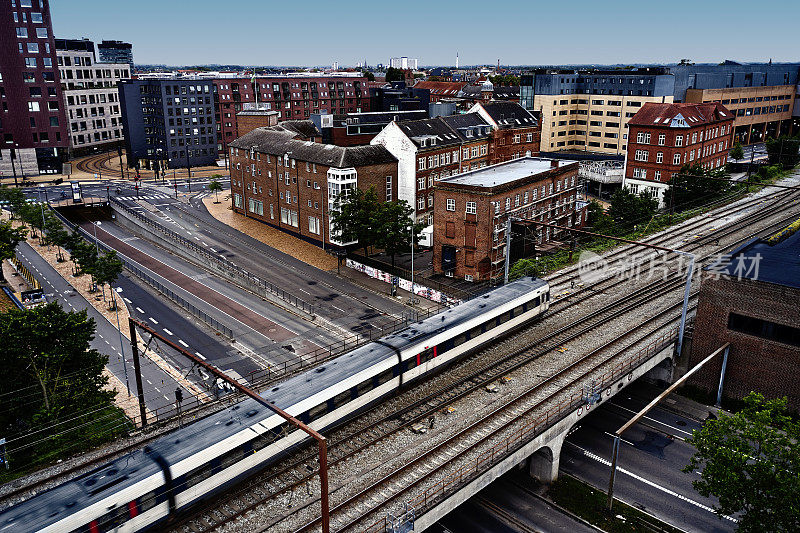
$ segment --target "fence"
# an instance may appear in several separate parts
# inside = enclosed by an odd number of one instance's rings
[[[40,289],[41,287],[40,283],[33,275],[27,267],[22,263],[19,260],[16,256],[10,257],[10,262],[18,273],[24,278],[30,289]]]
[[[509,435],[493,446],[479,455],[471,462],[444,476],[440,480],[407,503],[408,508],[414,510],[414,515],[418,517],[426,510],[457,490],[482,475],[486,470],[549,429],[554,424],[588,403],[584,390],[580,389],[571,393],[568,399],[563,400],[535,418],[526,420]],[[647,345],[624,359],[602,374],[595,384],[596,390],[607,391],[610,386],[677,340],[678,328],[674,328],[662,334]],[[373,533],[389,531],[388,518],[383,518],[371,524],[364,529],[365,533]],[[481,437],[480,442],[484,442],[497,433]],[[528,415],[535,406],[522,415]],[[499,431],[508,427],[504,425]]]
[[[193,257],[204,261],[206,265],[235,282],[243,285],[250,290],[260,295],[263,293],[266,297],[273,296],[279,300],[292,306],[311,316],[315,314],[313,305],[287,292],[270,282],[262,279],[222,257],[216,255],[195,243],[126,206],[117,199],[112,197],[111,201],[118,210],[123,212],[125,216],[133,219],[137,222],[159,233],[164,237],[186,249]]]

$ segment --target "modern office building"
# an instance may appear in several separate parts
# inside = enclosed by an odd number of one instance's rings
[[[402,56],[404,57],[398,57],[390,58],[389,66],[396,69],[407,70],[416,70],[418,67],[418,59]]]
[[[123,130],[129,166],[136,168],[149,168],[156,164],[161,168],[175,168],[216,165],[217,153],[216,125],[213,101],[213,84],[211,80],[167,79],[138,80],[122,80],[119,84],[120,100],[122,107]]]
[[[127,63],[132,73],[134,66],[131,44],[116,40],[104,40],[97,45],[100,61],[104,63]]]
[[[15,173],[19,176],[62,172],[62,162],[66,159],[69,140],[60,78],[57,66],[56,49],[52,29],[48,0],[0,0],[0,99],[0,174],[5,177]]]
[[[433,264],[435,272],[471,281],[485,280],[503,275],[506,253],[506,230],[509,217],[538,221],[565,227],[581,226],[586,221],[583,211],[576,211],[578,162],[524,157],[437,180],[434,185],[435,208],[433,238]],[[560,237],[563,230],[553,231],[549,228],[534,229],[536,246],[543,246]]]
[[[792,107],[797,91],[799,64],[742,64],[726,62],[719,65],[683,65],[613,70],[540,70],[521,76],[520,103],[528,109],[542,112],[542,149],[546,151],[582,151],[611,156],[624,156],[628,142],[627,122],[645,102],[664,103],[680,102],[703,103],[718,102],[729,108],[735,115],[735,139],[746,144],[763,141],[767,137],[790,132],[792,128]]]
[[[371,101],[370,108],[373,111],[400,111],[423,110],[427,112],[430,100],[430,93],[427,89],[407,86],[406,81],[395,81],[380,87],[369,87],[369,92]]]
[[[726,164],[728,152],[732,148],[734,115],[720,103],[694,104],[690,103],[655,104],[647,102],[628,122],[630,134],[623,185],[635,193],[645,192],[658,199],[662,206],[665,202],[664,195],[671,180],[684,165],[699,164],[710,170],[722,168]]]
[[[282,123],[271,128],[258,128],[230,143],[230,153],[232,205],[234,212],[260,221],[312,243],[323,246],[350,244],[339,241],[331,228],[330,214],[338,197],[347,195],[356,188],[365,189],[374,187],[380,200],[397,201],[397,160],[383,146],[368,146],[343,147],[306,141],[303,136],[283,127]]]
[[[345,115],[311,114],[311,120],[322,136],[322,142],[342,146],[353,146],[367,144],[387,125],[392,121],[419,120],[428,118],[427,112],[423,110],[412,110],[408,111],[379,112],[351,113]]]
[[[118,87],[119,80],[131,78],[129,63],[96,63],[94,43],[87,39],[56,39],[55,42],[59,71],[62,82],[63,95],[69,126],[71,157],[79,156],[100,149],[116,147],[123,139],[121,110]]]

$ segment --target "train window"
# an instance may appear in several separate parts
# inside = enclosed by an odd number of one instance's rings
[[[523,303],[522,308],[523,312],[527,312],[528,308],[528,302],[524,302],[526,303]]]
[[[404,372],[406,372],[412,369],[416,366],[416,357],[412,357],[404,361]]]
[[[258,451],[264,448],[273,442],[278,439],[278,434],[270,430],[263,434],[253,439],[251,442],[252,447],[254,451]]]
[[[549,291],[544,294],[544,301],[550,301],[550,293]]]
[[[381,385],[391,380],[393,376],[393,371],[390,367],[390,369],[386,370],[377,376],[376,379],[377,382],[376,385]]]
[[[237,447],[225,454],[220,458],[220,465],[221,471],[231,466],[237,462],[242,458],[242,451],[240,447]]]
[[[420,359],[421,362],[425,362],[429,361],[434,358],[433,357],[433,348],[428,348],[422,352]]]
[[[143,495],[139,498],[139,502],[140,513],[143,513],[156,506],[156,491],[152,491]]]
[[[309,412],[309,417],[312,421],[317,419],[325,415],[327,411],[327,402],[319,405],[313,408]]]
[[[349,389],[343,392],[342,392],[335,396],[333,401],[335,406],[337,408],[347,403],[351,400],[351,393]]]
[[[186,476],[186,482],[183,488],[185,489],[194,486],[208,478],[212,475],[212,469],[210,463],[209,463],[197,468],[190,472]]]
[[[538,296],[532,301],[532,305],[535,307],[538,307],[540,303],[540,296]]]
[[[108,532],[116,529],[128,520],[127,506],[120,506],[103,515],[97,521],[99,532]]]
[[[371,380],[366,380],[358,385],[357,390],[357,396],[361,396],[370,390],[371,390],[372,386]]]

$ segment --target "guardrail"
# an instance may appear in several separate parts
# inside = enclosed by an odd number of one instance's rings
[[[484,451],[468,464],[443,477],[407,503],[407,508],[414,511],[413,515],[418,517],[452,493],[485,473],[488,468],[495,465],[544,432],[554,424],[588,403],[585,392],[582,388],[571,393],[569,398],[563,400],[534,419],[526,420],[510,434],[489,449]],[[663,333],[654,340],[633,354],[624,358],[610,369],[604,372],[596,381],[596,389],[602,394],[611,385],[628,375],[645,361],[651,358],[677,340],[679,328],[674,328]],[[365,527],[363,531],[367,533],[385,532],[390,530],[389,517],[385,517]]]
[[[110,202],[119,208],[128,216],[135,219],[146,226],[156,231],[171,241],[185,248],[195,255],[208,262],[222,274],[239,281],[251,287],[253,291],[257,293],[263,291],[296,308],[312,316],[315,314],[313,305],[285,291],[271,282],[260,278],[233,263],[225,258],[216,255],[188,239],[148,218],[125,205],[117,199],[112,197]]]

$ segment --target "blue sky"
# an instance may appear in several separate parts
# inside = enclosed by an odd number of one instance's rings
[[[576,0],[557,1],[391,0],[354,1],[346,0],[232,0],[50,0],[55,36],[65,38],[116,39],[132,42],[135,62],[145,63],[188,64],[219,63],[274,65],[327,65],[335,61],[347,66],[366,59],[370,65],[387,62],[390,56],[418,57],[422,65],[453,64],[458,50],[462,65],[491,63],[526,64],[672,62],[686,57],[698,62],[731,59],[741,61],[794,61],[800,59],[800,48],[796,25],[800,15],[800,2],[792,0],[764,0],[756,3],[739,0],[675,0],[671,2]]]

